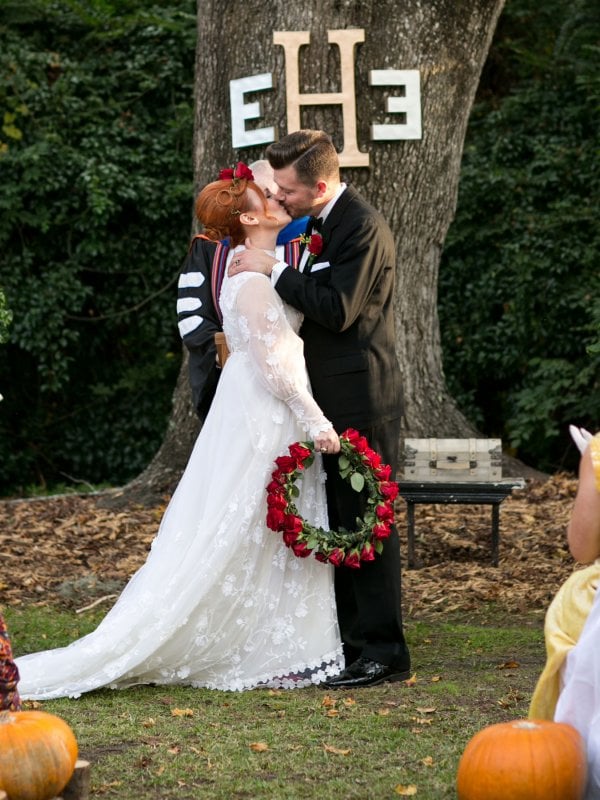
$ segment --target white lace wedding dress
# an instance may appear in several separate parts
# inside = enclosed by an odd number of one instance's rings
[[[286,688],[320,682],[344,667],[333,592],[333,568],[310,558],[298,559],[266,525],[266,488],[277,456],[288,453],[288,445],[331,427],[309,393],[301,340],[296,334],[302,316],[281,302],[266,276],[246,273],[224,281],[221,296],[225,332],[231,353],[220,379],[216,395],[185,472],[166,511],[146,562],[130,581],[97,630],[65,647],[17,658],[22,698],[36,699],[76,696],[99,687],[121,688],[137,684],[181,684],[225,690],[243,690],[266,685]],[[301,514],[316,524],[326,525],[324,479],[319,457],[303,477],[298,505]]]

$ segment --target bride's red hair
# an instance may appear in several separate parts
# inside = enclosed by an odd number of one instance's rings
[[[245,241],[246,234],[240,221],[240,214],[254,209],[250,192],[254,192],[267,213],[267,205],[265,195],[257,184],[252,181],[241,179],[231,180],[227,179],[214,181],[203,188],[197,197],[195,203],[195,215],[204,227],[204,234],[210,239],[217,241],[229,238],[233,247]]]

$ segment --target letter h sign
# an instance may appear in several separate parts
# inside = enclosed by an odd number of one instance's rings
[[[286,107],[288,132],[300,129],[300,111],[302,106],[341,104],[344,132],[344,148],[339,154],[341,166],[365,167],[369,166],[369,155],[359,150],[356,135],[356,103],[354,73],[354,45],[364,41],[364,29],[328,30],[328,42],[337,45],[340,50],[341,88],[339,92],[317,93],[301,93],[299,78],[299,48],[310,43],[310,32],[273,32],[273,43],[284,48],[286,72]],[[420,77],[417,70],[390,70],[370,70],[369,85],[405,87],[403,96],[388,97],[386,107],[387,113],[402,113],[404,121],[396,124],[371,124],[371,140],[421,139]],[[252,146],[275,141],[274,127],[262,128],[246,131],[245,120],[259,118],[260,110],[258,102],[244,104],[244,93],[272,88],[272,73],[263,74],[230,81],[231,118],[232,122],[232,144],[234,148]]]

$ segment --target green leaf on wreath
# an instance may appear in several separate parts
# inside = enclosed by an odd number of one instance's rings
[[[295,497],[299,497],[300,492],[298,486],[297,487],[294,483],[290,488],[290,492],[291,496]]]
[[[339,470],[341,471],[347,469],[350,465],[350,463],[347,457],[343,455],[340,455],[338,461]]]
[[[352,488],[357,492],[361,492],[364,487],[365,483],[364,477],[359,473],[354,472],[351,477],[350,481]]]

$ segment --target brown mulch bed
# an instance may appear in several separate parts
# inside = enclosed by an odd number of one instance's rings
[[[500,506],[500,563],[495,568],[490,560],[491,506],[417,505],[415,511],[418,557],[423,567],[403,572],[403,593],[406,618],[421,618],[434,615],[483,611],[490,603],[496,611],[518,614],[545,610],[556,589],[575,566],[566,546],[566,528],[578,481],[560,473],[543,482],[528,482],[525,489],[517,491]],[[135,506],[125,510],[110,510],[99,496],[68,495],[52,498],[0,501],[0,541],[3,567],[0,577],[0,601],[13,607],[22,604],[57,604],[78,609],[94,605],[107,609],[124,583],[144,561],[167,501],[153,507]],[[398,524],[406,557],[406,514],[404,501],[398,501]]]

